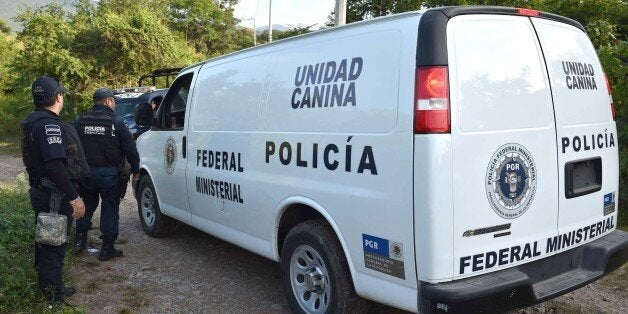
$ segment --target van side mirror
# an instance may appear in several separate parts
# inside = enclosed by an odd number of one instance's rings
[[[152,106],[148,103],[141,103],[136,106],[135,111],[135,122],[136,122],[138,126],[151,126],[153,121],[153,111]]]

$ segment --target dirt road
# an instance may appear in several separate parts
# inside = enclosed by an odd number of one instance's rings
[[[97,262],[97,253],[86,253],[74,258],[66,270],[70,283],[76,286],[78,293],[67,301],[84,309],[89,313],[126,313],[130,312],[151,313],[183,312],[206,313],[289,313],[288,306],[282,291],[278,264],[184,225],[170,238],[160,239],[150,238],[143,233],[138,217],[135,201],[129,191],[121,206],[120,219],[120,235],[118,247],[124,251],[124,257],[105,262]],[[587,313],[592,312],[627,313],[628,292],[626,271],[628,267],[624,266],[606,278],[576,291],[537,306],[519,310],[514,313],[578,312]],[[15,183],[15,176],[22,171],[21,160],[14,157],[0,156],[0,183]],[[371,313],[399,313],[403,312],[381,305],[375,305]],[[99,249],[98,230],[91,230],[90,237],[95,247]],[[95,226],[99,223],[96,217]]]

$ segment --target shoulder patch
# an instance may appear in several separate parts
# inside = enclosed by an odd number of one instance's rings
[[[62,138],[59,136],[51,136],[47,137],[48,144],[62,144]]]
[[[61,136],[61,129],[59,125],[53,124],[46,124],[45,127],[45,131],[47,136]]]

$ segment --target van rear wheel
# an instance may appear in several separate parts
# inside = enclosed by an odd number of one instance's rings
[[[284,292],[291,308],[295,313],[343,313],[347,312],[358,313],[366,311],[368,302],[356,295],[344,253],[331,227],[322,220],[311,220],[299,224],[290,230],[283,245],[281,259],[281,273]]]
[[[167,236],[173,232],[177,222],[173,219],[161,213],[157,196],[152,181],[148,175],[140,178],[140,182],[138,188],[138,211],[143,230],[149,236],[158,238]]]

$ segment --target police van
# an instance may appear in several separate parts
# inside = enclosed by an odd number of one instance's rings
[[[293,311],[309,313],[363,311],[368,299],[413,312],[501,311],[541,302],[591,283],[624,264],[628,255],[626,232],[617,230],[618,164],[618,140],[610,87],[594,49],[581,24],[571,19],[534,10],[496,7],[448,7],[385,17],[324,30],[227,55],[183,69],[168,91],[149,130],[136,142],[141,156],[141,178],[136,191],[140,221],[148,236],[167,236],[179,221],[280,263],[285,294]],[[150,112],[137,119],[153,119]]]

